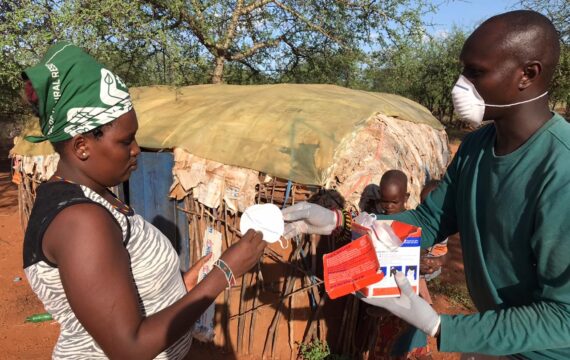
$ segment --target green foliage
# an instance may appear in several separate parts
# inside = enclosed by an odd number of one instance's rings
[[[558,66],[552,82],[550,97],[550,99],[553,104],[553,108],[562,108],[564,111],[567,118],[570,116],[570,44],[563,43],[561,49],[561,54]]]
[[[307,344],[304,343],[300,344],[299,351],[300,358],[304,360],[321,360],[325,359],[330,355],[330,351],[329,347],[327,343],[319,340],[317,340]]]
[[[385,0],[380,2],[333,0],[262,0],[226,2],[218,1],[175,1],[145,0],[145,4],[153,9],[153,16],[168,22],[173,29],[193,35],[204,51],[213,60],[212,83],[219,83],[228,77],[224,67],[226,63],[240,63],[243,67],[233,65],[233,69],[249,70],[254,77],[262,73],[278,76],[291,71],[303,72],[303,67],[319,71],[322,66],[314,64],[322,54],[346,53],[357,52],[365,45],[382,47],[409,35],[423,32],[422,13],[431,9],[424,0]],[[290,74],[289,79],[298,79],[300,74]],[[325,65],[324,78],[330,78]]]
[[[131,85],[162,84],[182,85],[209,82],[221,82],[224,77],[230,77],[233,82],[274,81],[284,73],[298,69],[297,65],[318,62],[321,54],[345,53],[349,54],[358,52],[362,46],[385,46],[408,35],[423,32],[422,13],[430,9],[423,0],[388,0],[379,2],[332,0],[253,0],[249,1],[151,0],[132,1],[112,0],[91,1],[87,0],[6,0],[0,4],[0,31],[7,36],[1,39],[3,68],[0,77],[12,87],[17,87],[19,71],[36,62],[50,44],[58,40],[69,40],[86,49],[118,73]],[[324,66],[311,66],[316,72]],[[230,63],[229,69],[224,69],[225,63]]]
[[[367,60],[366,54],[361,51],[345,49],[341,49],[323,50],[314,49],[314,54],[320,55],[298,59],[298,61],[289,65],[289,69],[278,77],[278,82],[291,83],[309,83],[332,84],[353,88],[361,88],[367,85],[363,84],[362,73],[362,66]]]
[[[299,345],[299,358],[303,360],[347,360],[350,358],[335,354],[331,354],[328,344],[324,341],[319,340],[315,340],[307,344],[303,343]]]
[[[370,81],[369,85],[372,90],[399,94],[417,101],[428,108],[440,121],[452,122],[453,118],[453,107],[451,99],[451,90],[461,71],[461,64],[459,60],[459,55],[467,34],[462,30],[455,28],[449,34],[445,34],[435,37],[425,38],[418,42],[411,41],[394,48],[389,52],[379,55],[371,67],[367,71],[366,78]]]
[[[138,2],[125,2],[121,0],[104,0],[95,2],[84,0],[8,0],[2,3],[0,19],[0,32],[8,35],[0,40],[0,44],[3,50],[0,59],[5,66],[0,74],[2,85],[6,84],[14,88],[19,86],[19,75],[23,69],[36,63],[52,43],[59,40],[68,40],[85,49],[124,78],[130,85],[166,84],[179,85],[204,82],[208,62],[200,52],[194,39],[185,37],[183,33],[171,31],[169,23],[160,18],[155,19],[152,10]]]

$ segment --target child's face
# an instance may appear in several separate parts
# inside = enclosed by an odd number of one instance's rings
[[[388,215],[397,213],[405,211],[405,206],[409,195],[406,191],[396,184],[381,184],[379,191],[380,198],[378,203],[380,207],[384,214]]]

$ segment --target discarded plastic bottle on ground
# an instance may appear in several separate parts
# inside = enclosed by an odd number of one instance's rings
[[[42,313],[40,314],[35,314],[30,316],[26,318],[25,322],[35,322],[33,323],[48,321],[53,319],[52,315],[48,313]]]

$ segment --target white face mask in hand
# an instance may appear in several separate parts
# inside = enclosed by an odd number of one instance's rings
[[[240,233],[245,234],[250,228],[263,233],[263,240],[269,243],[280,242],[281,247],[285,248],[288,246],[288,242],[282,243],[281,238],[284,232],[284,223],[283,216],[280,209],[275,204],[257,204],[249,207],[245,210],[240,219]]]
[[[452,99],[455,112],[459,115],[460,119],[468,122],[474,126],[479,126],[482,122],[485,110],[485,107],[495,107],[499,108],[506,107],[510,107],[534,101],[548,94],[548,91],[534,98],[516,103],[500,105],[492,104],[485,104],[484,100],[477,91],[474,85],[467,78],[462,75],[461,74],[452,91]]]

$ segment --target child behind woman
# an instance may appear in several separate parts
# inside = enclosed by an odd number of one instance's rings
[[[430,353],[427,344],[427,336],[404,321],[385,310],[378,308],[369,308],[367,312],[371,316],[378,319],[377,324],[378,333],[372,358],[376,360],[393,359],[431,359]],[[409,193],[407,189],[408,178],[401,170],[388,170],[381,178],[379,189],[379,199],[375,207],[382,213],[389,215],[405,211]]]

